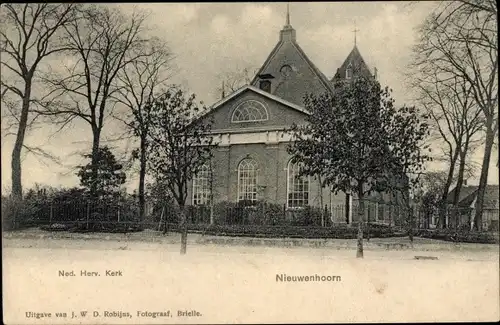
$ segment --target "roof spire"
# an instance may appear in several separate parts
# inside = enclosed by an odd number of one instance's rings
[[[280,40],[283,41],[295,41],[296,37],[295,31],[291,25],[290,22],[290,7],[289,3],[287,3],[286,20],[285,25],[281,31],[280,34]]]
[[[290,26],[290,15],[289,6],[289,2],[287,2],[287,7],[286,22],[286,26]]]
[[[355,27],[353,31],[354,33],[354,44],[356,47],[357,39],[357,32],[361,31],[360,30],[356,28],[356,22],[354,23],[355,25]]]

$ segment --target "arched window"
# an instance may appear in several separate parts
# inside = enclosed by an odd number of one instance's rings
[[[295,208],[304,207],[309,204],[309,177],[305,176],[299,177],[300,167],[300,163],[295,163],[290,159],[287,170],[288,175],[287,194],[287,204],[289,208]]]
[[[210,183],[210,168],[208,164],[204,164],[197,173],[193,176],[193,205],[204,205],[209,203],[210,201],[211,188]]]
[[[352,77],[352,66],[350,62],[346,70],[346,79],[351,79]]]
[[[254,100],[249,100],[244,102],[237,106],[232,115],[232,122],[238,123],[239,122],[248,122],[263,121],[268,120],[268,116],[266,108],[261,102]]]
[[[241,161],[238,167],[238,201],[246,201],[257,202],[257,184],[258,176],[257,163],[252,159],[247,158]]]

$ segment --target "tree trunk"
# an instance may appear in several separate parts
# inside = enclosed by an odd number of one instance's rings
[[[457,206],[459,202],[460,195],[461,189],[463,185],[464,180],[465,162],[465,153],[462,153],[460,158],[460,162],[458,174],[457,179],[457,183],[453,199],[453,206]]]
[[[469,140],[467,139],[464,145],[463,149],[460,153],[460,157],[459,168],[457,178],[457,182],[454,194],[453,201],[453,208],[452,215],[455,222],[455,227],[459,227],[459,221],[460,213],[458,205],[460,197],[461,189],[463,185],[464,179],[464,175],[466,160],[466,156],[468,149],[468,144]]]
[[[346,200],[345,207],[346,205],[345,213],[346,223],[348,226],[352,226],[352,200],[353,198],[351,193],[346,193]]]
[[[99,127],[92,127],[93,134],[92,153],[91,151],[92,157],[91,156],[92,179],[90,191],[90,193],[92,198],[97,198],[98,195],[97,190],[98,167],[99,159],[100,132],[100,131]]]
[[[412,245],[413,245],[413,238],[414,218],[414,210],[410,203],[409,191],[404,191],[403,195],[406,207],[407,211],[408,209],[409,217],[409,229],[408,233],[409,235],[409,239]]]
[[[180,206],[180,222],[179,229],[181,233],[181,247],[180,252],[181,256],[186,254],[187,246],[187,228],[186,215],[185,211],[184,206]]]
[[[146,139],[141,135],[140,152],[140,160],[139,183],[139,192],[138,190],[139,206],[140,220],[142,223],[145,219],[145,186],[146,164]]]
[[[320,201],[321,213],[321,226],[324,227],[325,225],[325,217],[323,209],[323,190],[322,192],[323,187],[322,180],[320,176],[318,176],[319,184]]]
[[[363,258],[363,234],[364,212],[364,194],[362,188],[362,184],[358,190],[358,199],[359,203],[358,210],[358,223],[357,244],[357,250],[356,257],[359,258]]]
[[[12,153],[11,168],[11,176],[12,194],[14,198],[18,199],[22,199],[22,195],[21,160],[21,152],[23,147],[27,126],[30,102],[31,92],[31,81],[27,81],[25,84],[24,96],[22,101],[21,116],[20,116],[18,129],[14,146]]]
[[[446,203],[450,187],[453,180],[453,178],[456,162],[458,158],[459,154],[459,150],[457,149],[453,155],[451,160],[448,174],[447,178],[439,204],[439,223],[441,228],[446,228]]]
[[[486,133],[485,149],[483,159],[481,174],[479,184],[475,209],[474,228],[478,230],[482,230],[482,216],[484,200],[484,196],[487,183],[491,153],[494,141],[495,132],[490,125],[493,123],[489,123]]]

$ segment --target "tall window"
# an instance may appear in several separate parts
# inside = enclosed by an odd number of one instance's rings
[[[237,106],[232,115],[232,122],[236,123],[245,122],[250,122],[263,121],[268,120],[268,114],[265,106],[261,102],[254,100],[249,100],[244,102]]]
[[[201,168],[193,177],[193,205],[204,205],[210,203],[210,195],[211,191],[210,184],[210,169],[208,164],[204,164]]]
[[[258,178],[257,163],[252,159],[245,159],[240,162],[238,168],[238,201],[246,201],[257,202],[257,182]]]
[[[300,163],[295,163],[291,160],[289,161],[287,172],[288,170],[288,176],[287,195],[288,199],[287,202],[289,208],[297,208],[307,206],[309,203],[309,177],[305,176],[299,177],[300,167]]]

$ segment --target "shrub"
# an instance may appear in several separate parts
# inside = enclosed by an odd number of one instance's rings
[[[13,230],[28,227],[37,224],[37,217],[39,209],[39,205],[37,201],[33,200],[21,200],[13,198],[7,197],[2,197],[2,225],[4,230]]]
[[[284,207],[278,204],[267,203],[263,203],[263,214],[262,216],[263,224],[268,225],[285,225],[286,221],[284,211]]]
[[[353,226],[349,227],[345,225],[333,227],[299,226],[293,226],[289,225],[285,226],[253,225],[214,225],[210,226],[198,224],[189,224],[188,229],[193,232],[201,232],[208,235],[229,236],[254,237],[279,238],[327,238],[350,239],[355,239],[357,235],[357,227]],[[392,228],[370,228],[371,238],[382,238],[398,236],[404,236],[404,234],[394,232]],[[174,224],[170,226],[170,230],[177,230],[178,226]]]
[[[464,231],[449,229],[427,229],[423,230],[419,230],[417,235],[424,238],[436,239],[456,242],[477,243],[490,244],[499,243],[498,237],[493,234],[487,232],[469,231],[468,230]]]
[[[306,207],[293,210],[288,210],[287,213],[292,225],[303,226],[310,226],[314,225],[317,226],[321,226],[322,212],[322,208],[316,207],[306,206]],[[325,215],[325,220],[327,218]]]

